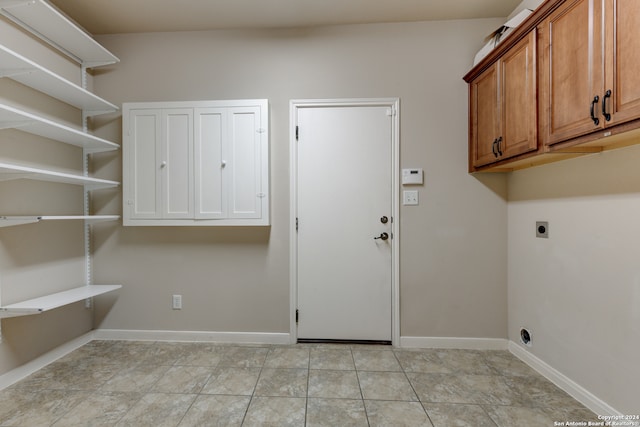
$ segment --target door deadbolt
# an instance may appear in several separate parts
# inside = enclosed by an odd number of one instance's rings
[[[387,216],[382,216],[380,219],[381,223],[384,224],[388,223],[389,220]]]
[[[375,237],[374,236],[374,240],[380,239],[381,240],[387,240],[389,238],[389,234],[385,232],[384,232],[379,235],[381,236]]]

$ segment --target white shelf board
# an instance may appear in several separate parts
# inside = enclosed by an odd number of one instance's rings
[[[123,285],[86,285],[80,287],[29,300],[0,307],[0,318],[4,318],[20,316],[37,314],[90,298],[120,289]]]
[[[81,87],[61,77],[42,66],[0,44],[0,77],[8,77],[25,85],[83,110],[86,115],[90,116],[117,111],[118,107]]]
[[[0,163],[0,180],[27,179],[78,185],[84,185],[87,190],[93,190],[118,186],[119,182],[66,173],[5,163]]]
[[[100,215],[56,216],[49,216],[43,215],[41,216],[0,216],[0,228],[20,225],[34,223],[42,221],[73,220],[83,220],[87,224],[91,224],[108,221],[116,221],[120,219],[120,215]]]
[[[94,40],[92,36],[81,28],[77,24],[48,2],[44,0],[0,0],[0,12],[8,18],[15,22],[61,51],[70,56],[88,68],[112,64],[119,62],[118,58]]]
[[[117,144],[70,127],[0,103],[0,129],[14,128],[24,132],[33,134],[83,148],[89,153],[109,151],[120,149]]]

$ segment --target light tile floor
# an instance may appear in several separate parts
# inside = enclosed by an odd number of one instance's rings
[[[597,421],[597,416],[506,351],[443,350],[433,349],[417,350],[378,346],[348,345],[321,345],[263,346],[152,342],[93,341],[0,392],[0,426],[137,426],[343,426],[526,427],[553,426],[555,421]]]

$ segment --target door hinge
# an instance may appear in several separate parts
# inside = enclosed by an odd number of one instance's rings
[[[297,142],[299,139],[299,126],[296,126],[295,131],[295,136]]]
[[[295,320],[296,324],[298,324],[299,318],[299,311],[300,310],[296,309],[295,314]]]
[[[299,219],[296,217],[295,227],[296,231],[297,232],[299,228]]]

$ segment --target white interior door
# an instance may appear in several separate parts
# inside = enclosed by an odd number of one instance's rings
[[[297,109],[297,262],[297,277],[298,339],[392,341],[392,296],[393,134],[393,113],[388,105],[346,105],[318,106]]]

